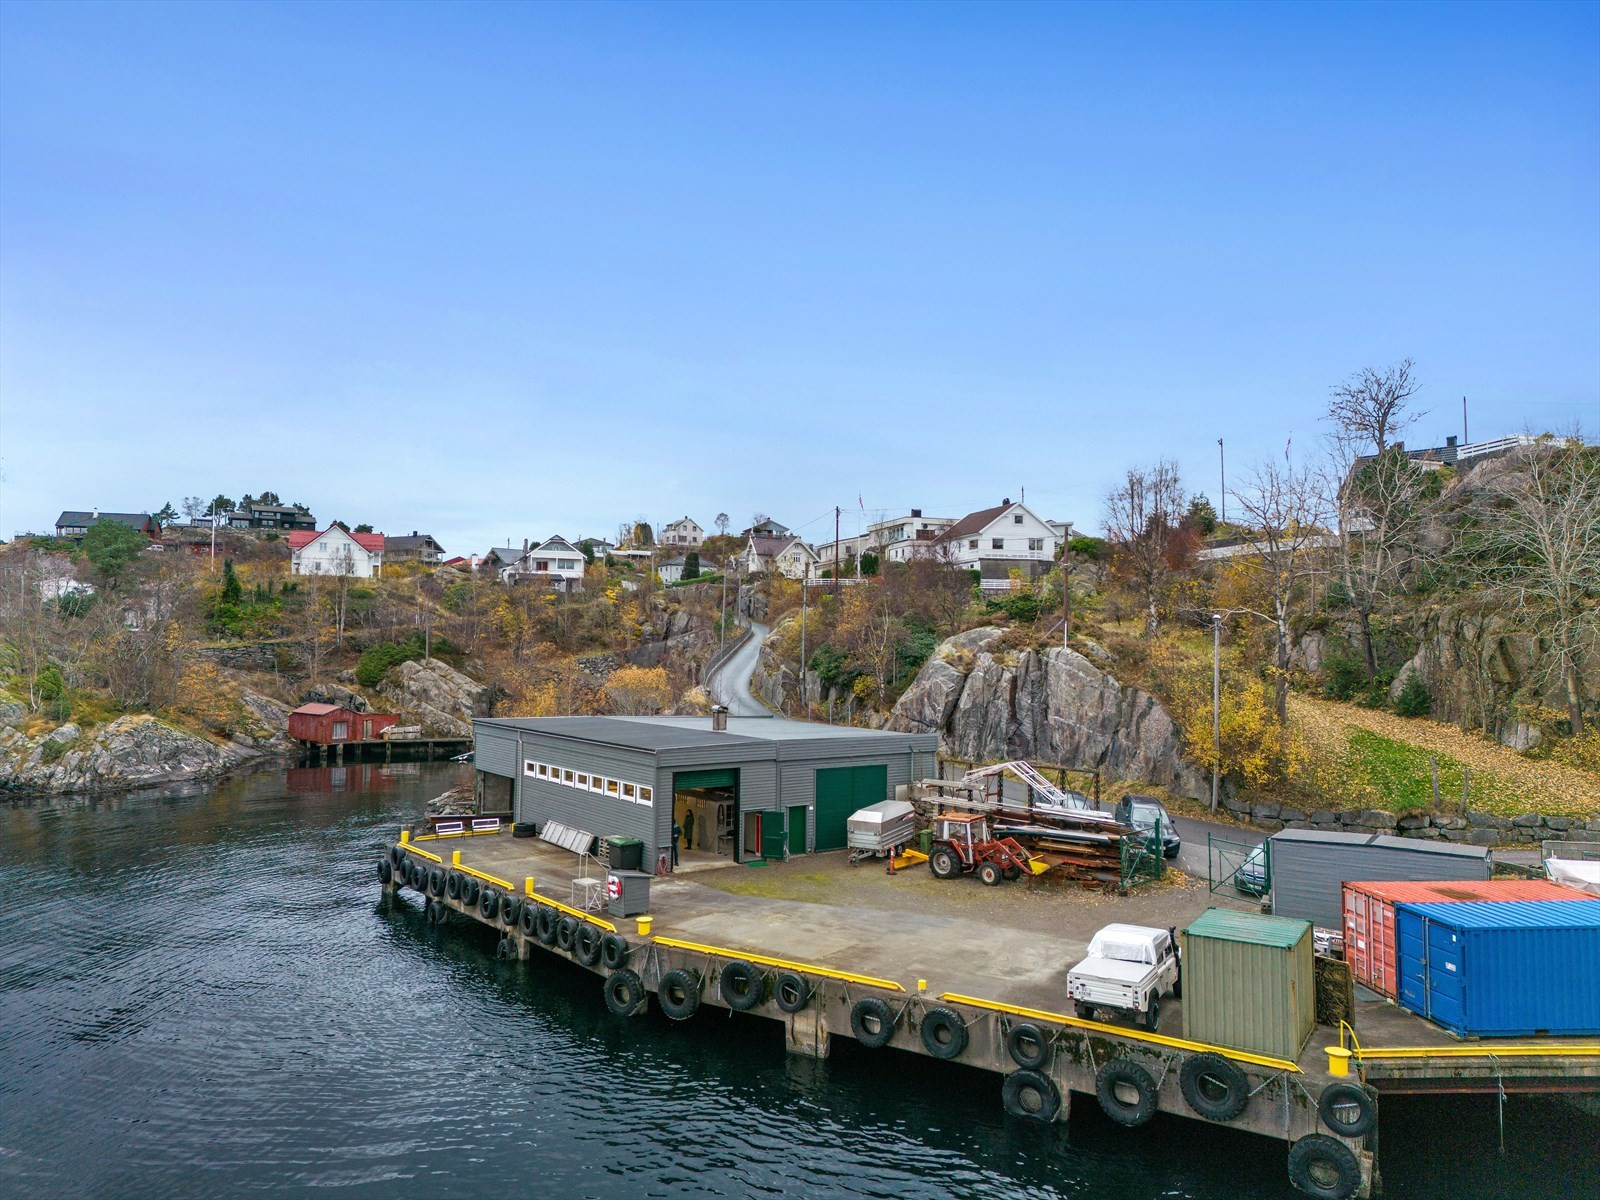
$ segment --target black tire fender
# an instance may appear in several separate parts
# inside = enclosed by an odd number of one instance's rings
[[[1344,1142],[1324,1134],[1312,1134],[1295,1141],[1288,1151],[1288,1172],[1291,1183],[1299,1191],[1318,1200],[1345,1200],[1354,1194],[1361,1184],[1361,1169],[1355,1154]]]
[[[512,836],[519,839],[537,836],[538,825],[532,822],[519,822],[512,825]]]
[[[493,921],[498,911],[500,893],[492,888],[484,888],[481,894],[479,908],[480,914],[485,920]]]
[[[664,973],[658,983],[657,1003],[662,1012],[674,1021],[687,1020],[697,1012],[701,1003],[701,980],[697,973],[684,967]]]
[[[392,881],[393,877],[393,869],[392,865],[387,858],[380,858],[377,863],[377,872],[381,882],[386,885]]]
[[[869,1048],[881,1048],[888,1045],[893,1036],[896,1022],[895,1014],[889,1003],[880,997],[870,996],[857,1001],[852,1007],[850,1019],[852,1033],[860,1044]]]
[[[968,1043],[968,1033],[966,1023],[960,1015],[951,1009],[941,1007],[931,1009],[924,1013],[920,1025],[920,1034],[923,1045],[931,1056],[944,1060],[956,1059],[965,1050]]]
[[[609,933],[601,941],[601,964],[607,971],[614,971],[626,965],[631,955],[631,947],[626,939],[615,933]]]
[[[428,894],[435,898],[442,898],[445,893],[446,881],[444,871],[438,867],[434,867],[428,870],[427,886]]]
[[[602,931],[587,920],[579,924],[574,936],[574,953],[580,963],[592,967],[599,963],[602,950]]]
[[[451,915],[451,909],[440,899],[432,899],[428,900],[430,918],[433,924],[441,926],[449,922]]]
[[[639,975],[628,967],[607,975],[603,989],[604,1001],[609,1011],[618,1016],[632,1015],[645,1001],[646,993]]]
[[[513,895],[507,893],[502,900],[500,910],[500,918],[503,925],[509,929],[515,929],[519,924],[522,907],[521,901]]]
[[[497,944],[496,956],[499,961],[513,961],[518,957],[516,945],[510,938],[501,938]]]
[[[1324,1089],[1318,1098],[1318,1112],[1324,1125],[1334,1134],[1351,1139],[1363,1137],[1376,1128],[1377,1118],[1376,1103],[1370,1094],[1357,1083],[1337,1082]]]
[[[1102,1109],[1111,1120],[1128,1128],[1135,1128],[1146,1124],[1156,1114],[1157,1096],[1155,1084],[1149,1073],[1142,1066],[1127,1059],[1115,1059],[1105,1064],[1096,1076],[1096,1095]],[[1118,1093],[1119,1087],[1134,1089],[1138,1099],[1130,1102]]]
[[[526,936],[532,937],[535,933],[537,922],[537,907],[532,904],[524,904],[519,921],[520,930]]]
[[[476,880],[469,877],[464,881],[462,899],[464,904],[470,907],[477,904],[481,894],[482,885]]]
[[[785,1013],[793,1014],[802,1011],[809,1005],[813,995],[811,984],[805,976],[795,972],[786,971],[779,974],[774,981],[774,995],[778,1008]]]
[[[730,1007],[738,1011],[751,1011],[765,1000],[766,978],[754,965],[744,960],[732,960],[724,965],[719,975],[719,987],[722,997]]]
[[[573,916],[567,915],[561,917],[557,923],[556,932],[556,943],[561,950],[571,952],[574,946],[579,922]]]
[[[1048,1123],[1055,1121],[1061,1109],[1061,1095],[1054,1081],[1040,1071],[1024,1068],[1008,1074],[1005,1078],[1002,1089],[1002,1098],[1005,1111],[1011,1116]]]
[[[461,898],[465,878],[460,872],[452,870],[447,874],[446,881],[445,894],[448,898],[457,900]]]
[[[1249,1083],[1245,1074],[1237,1065],[1220,1055],[1208,1052],[1192,1056],[1183,1063],[1179,1076],[1181,1090],[1187,1104],[1198,1115],[1212,1121],[1225,1122],[1234,1120],[1244,1112],[1250,1097]]]
[[[535,923],[535,933],[539,941],[546,946],[552,946],[556,944],[558,934],[559,912],[551,905],[542,905],[537,908]]]
[[[391,846],[388,855],[392,868],[398,871],[403,868],[406,858],[406,852],[401,844],[397,843]]]
[[[1011,1027],[1006,1037],[1006,1047],[1009,1055],[1019,1067],[1037,1071],[1047,1065],[1051,1053],[1051,1043],[1049,1038],[1039,1026],[1029,1023],[1021,1023]]]

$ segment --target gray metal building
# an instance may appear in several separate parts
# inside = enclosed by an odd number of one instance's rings
[[[761,717],[730,717],[725,731],[714,730],[709,717],[576,716],[541,718],[486,718],[473,721],[480,804],[484,811],[511,811],[518,822],[555,822],[600,836],[636,837],[644,841],[646,869],[670,853],[673,820],[694,830],[686,851],[724,856],[740,862],[845,848],[847,816],[865,805],[893,797],[895,787],[935,773],[938,735],[894,733]]]
[[[1445,842],[1435,842],[1384,835],[1311,830],[1283,830],[1270,837],[1270,864],[1272,884],[1272,910],[1275,915],[1307,920],[1324,929],[1343,930],[1342,891],[1344,882],[1414,880],[1485,880],[1491,875],[1492,859],[1488,848]]]

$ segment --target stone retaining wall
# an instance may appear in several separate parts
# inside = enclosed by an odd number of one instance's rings
[[[1587,818],[1530,814],[1509,817],[1469,810],[1465,815],[1417,813],[1397,814],[1381,810],[1340,811],[1326,810],[1306,811],[1273,802],[1250,803],[1236,798],[1224,798],[1223,806],[1234,815],[1260,829],[1275,831],[1287,828],[1359,833],[1365,832],[1455,842],[1489,847],[1554,840],[1600,842],[1600,816]]]

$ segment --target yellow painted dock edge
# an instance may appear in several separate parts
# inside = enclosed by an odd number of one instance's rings
[[[616,927],[610,922],[529,890],[525,890],[526,896],[540,903],[549,905],[566,914],[588,922],[610,933],[616,933]],[[453,865],[453,869],[504,889],[514,894],[519,890],[512,882],[458,863]],[[443,859],[408,842],[403,844],[403,848],[435,863],[443,865]]]
[[[1259,1055],[1226,1047],[1165,1036],[1122,1027],[1109,1025],[1051,1012],[1020,1007],[956,993],[939,994],[938,999],[1064,1026],[1108,1033],[1121,1037],[1196,1053],[1206,1052],[1269,1069],[1302,1074],[1300,1067],[1295,1063],[1269,1056]]]
[[[587,922],[611,933],[616,933],[616,926],[603,919],[540,894],[530,889],[525,889],[525,895],[539,903],[548,905],[565,914]]]
[[[663,937],[655,937],[655,944],[718,957],[742,960],[757,964],[903,993],[906,989],[896,982],[809,964],[795,962],[743,951]]]
[[[1451,1058],[1549,1057],[1600,1057],[1600,1044],[1550,1045],[1511,1044],[1484,1046],[1388,1047],[1359,1047],[1353,1053],[1358,1060]]]
[[[441,857],[430,852],[419,848],[408,842],[402,842],[402,848],[421,857],[434,863],[442,865],[443,861]]]

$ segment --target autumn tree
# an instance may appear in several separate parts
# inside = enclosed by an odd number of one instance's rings
[[[718,532],[719,536],[727,536],[730,523],[730,516],[725,512],[719,512],[714,519],[714,524]]]
[[[1563,691],[1574,736],[1585,730],[1580,672],[1585,656],[1600,653],[1600,451],[1574,438],[1527,447],[1489,478],[1478,499],[1472,533],[1463,541],[1469,564],[1481,582],[1550,648],[1545,672]]]
[[[1333,389],[1325,417],[1333,426],[1335,435],[1381,456],[1395,441],[1397,436],[1426,413],[1409,411],[1409,402],[1420,387],[1413,376],[1414,360],[1407,358],[1387,368],[1364,368]]]
[[[613,713],[621,715],[654,715],[671,704],[672,695],[666,671],[660,667],[630,666],[620,667],[607,678],[601,689]]]
[[[1174,567],[1182,560],[1185,535],[1182,525],[1185,497],[1176,464],[1164,459],[1151,468],[1129,469],[1124,480],[1108,493],[1105,503],[1105,522],[1109,541],[1113,548],[1113,568],[1117,576],[1138,596],[1145,615],[1146,634],[1153,637],[1157,631],[1162,603],[1173,576]]]

